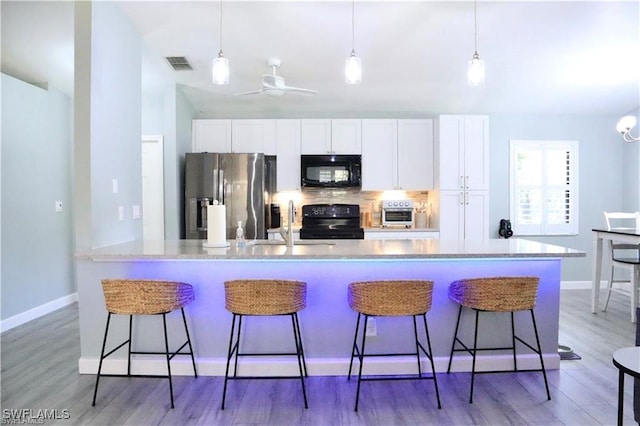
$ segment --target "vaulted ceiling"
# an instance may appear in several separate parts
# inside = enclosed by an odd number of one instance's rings
[[[200,117],[294,117],[351,116],[355,117],[420,116],[442,113],[623,114],[639,106],[640,94],[640,7],[638,1],[477,1],[477,39],[479,55],[486,61],[486,81],[482,87],[469,87],[466,82],[466,67],[474,51],[474,3],[466,1],[305,1],[164,1],[116,2],[141,36],[144,44],[142,83],[146,92],[158,91],[166,80],[176,81]],[[72,94],[73,76],[73,2],[2,1],[2,71],[27,81],[46,82]],[[289,85],[315,89],[315,96],[233,96],[237,93],[259,89],[270,57],[280,57],[282,64],[278,71]],[[220,10],[222,6],[222,48],[231,65],[230,85],[220,87],[211,83],[211,62],[220,48]],[[352,6],[354,11],[354,47],[363,64],[362,84],[350,86],[344,82],[344,62],[352,47]],[[165,60],[165,56],[186,56],[194,70],[174,71]]]

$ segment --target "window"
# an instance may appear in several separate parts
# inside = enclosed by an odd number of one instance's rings
[[[577,235],[578,229],[578,141],[534,141],[510,140],[510,214],[514,235]]]

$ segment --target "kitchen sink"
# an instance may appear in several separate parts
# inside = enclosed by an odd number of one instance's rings
[[[248,242],[248,245],[267,245],[282,246],[286,246],[286,242],[279,240],[255,240]],[[318,241],[310,240],[294,240],[294,246],[309,245],[335,245],[335,242]]]

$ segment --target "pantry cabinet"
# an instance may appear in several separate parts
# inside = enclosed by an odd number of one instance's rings
[[[434,148],[433,121],[429,119],[403,120],[384,119],[374,119],[370,120],[362,120],[362,190],[408,190],[425,191],[433,188],[434,158]]]
[[[438,213],[438,225],[441,239],[479,240],[489,238],[489,125],[487,116],[440,116],[437,121],[436,138],[436,149],[438,161],[437,186],[439,190],[435,194]]]

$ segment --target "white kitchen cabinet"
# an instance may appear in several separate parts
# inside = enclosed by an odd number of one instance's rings
[[[440,116],[438,120],[437,139],[438,162],[439,166],[438,177],[438,187],[442,190],[487,190],[489,186],[489,121],[487,116],[465,116],[452,115],[448,116]]]
[[[439,196],[439,230],[441,239],[464,240],[480,240],[488,238],[489,220],[489,195],[488,191],[467,191],[458,190],[454,191],[440,191]]]
[[[263,120],[242,119],[238,120],[232,120],[231,147],[233,153],[263,153],[266,155],[276,155],[277,145],[277,120]]]
[[[338,154],[357,155],[361,154],[361,120],[353,119],[303,119],[301,122],[301,154],[306,155],[319,155]]]
[[[398,136],[397,141],[398,145],[397,154],[397,187],[402,190],[409,191],[423,191],[433,189],[434,183],[434,145],[433,120],[429,119],[413,119],[411,120],[398,120]]]
[[[383,240],[398,239],[402,240],[413,239],[439,239],[439,232],[431,230],[409,230],[405,231],[399,230],[370,230],[365,229],[364,240]]]
[[[276,126],[277,142],[276,146],[277,164],[277,191],[283,191],[300,190],[301,174],[300,167],[301,167],[300,158],[300,147],[301,129],[300,120],[292,120],[276,120]]]
[[[197,119],[192,121],[192,152],[208,152],[231,153],[231,141],[232,127],[231,120],[223,119]]]
[[[331,119],[303,119],[301,122],[301,154],[306,155],[329,154],[331,150]]]
[[[437,209],[437,220],[441,239],[455,239],[476,240],[489,238],[489,122],[487,116],[452,116],[438,117],[436,136],[436,149],[438,161],[437,184],[439,191],[435,194]]]
[[[397,167],[397,139],[398,135],[397,131],[398,127],[397,120],[393,119],[370,119],[362,120],[362,191],[374,191],[391,190],[396,189],[398,172]]]
[[[433,189],[434,155],[433,121],[429,119],[403,120],[382,119],[362,120],[362,190],[416,190],[421,191]]]
[[[357,119],[333,119],[331,122],[331,154],[361,155],[361,120]]]

